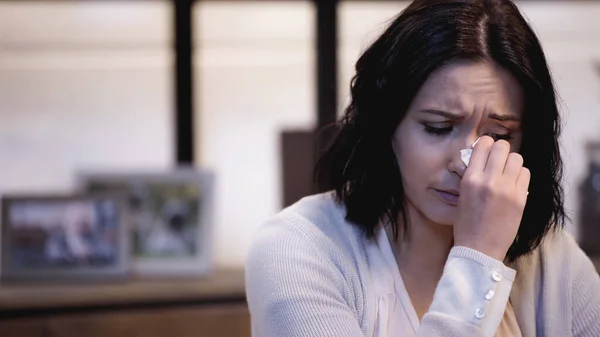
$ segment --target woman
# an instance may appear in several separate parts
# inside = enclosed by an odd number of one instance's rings
[[[364,336],[578,336],[600,336],[600,280],[591,262],[563,229],[565,215],[561,186],[561,161],[558,143],[560,124],[554,88],[540,43],[513,3],[507,0],[418,0],[412,3],[359,58],[351,88],[352,99],[341,122],[339,133],[321,159],[316,172],[323,187],[331,192],[304,198],[269,221],[258,234],[247,261],[247,291],[254,336],[268,337],[307,336],[355,337]],[[461,152],[477,141],[469,163],[461,159]]]

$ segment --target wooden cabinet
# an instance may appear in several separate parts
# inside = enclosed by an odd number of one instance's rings
[[[250,318],[245,299],[242,271],[218,271],[213,277],[205,279],[165,280],[134,280],[113,284],[79,285],[0,285],[0,337],[130,337],[134,336],[157,337],[250,337]]]
[[[40,319],[15,319],[17,320],[3,321],[5,320],[0,321],[0,336],[17,337],[45,337],[44,331],[44,320]]]
[[[156,337],[228,337],[237,336],[249,337],[249,318],[248,311],[245,305],[220,305],[206,308],[168,308],[149,310],[123,311],[93,314],[73,315],[62,317],[57,317],[49,319],[45,328],[45,336],[78,337],[84,336],[89,337],[129,337],[133,336]]]

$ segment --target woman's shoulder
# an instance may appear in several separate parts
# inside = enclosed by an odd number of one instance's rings
[[[520,258],[516,263],[518,272],[522,274],[537,273],[541,270],[544,270],[543,277],[565,277],[570,278],[575,276],[582,270],[589,270],[594,268],[592,261],[590,259],[580,247],[575,237],[567,229],[561,229],[547,234],[537,248],[529,254]]]
[[[539,249],[542,257],[548,263],[554,263],[564,265],[563,263],[582,262],[581,260],[590,260],[580,247],[574,235],[566,229],[561,229],[556,231],[548,233],[542,242]]]
[[[544,239],[541,245],[530,254],[517,259],[517,274],[511,295],[516,308],[525,321],[535,318],[541,328],[548,325],[552,326],[552,336],[580,335],[591,336],[597,336],[600,329],[597,319],[600,309],[600,279],[598,273],[591,260],[579,246],[574,236],[564,229],[548,234]]]
[[[336,328],[355,330],[356,319],[362,323],[365,317],[370,317],[370,298],[368,285],[370,281],[364,277],[365,256],[360,246],[360,230],[344,220],[345,216],[344,207],[336,202],[331,193],[326,193],[306,197],[285,209],[270,219],[261,227],[253,241],[246,261],[245,276],[246,296],[257,334],[266,335],[262,330],[275,325],[296,331],[305,331],[307,335],[316,336],[324,323],[337,324]],[[323,321],[319,319],[323,315],[329,316],[329,320]]]
[[[267,300],[276,302],[280,300],[279,295],[297,300],[313,289],[326,289],[336,296],[350,296],[344,300],[349,302],[363,297],[358,295],[363,289],[362,275],[366,261],[360,229],[344,220],[345,214],[344,207],[338,204],[329,192],[306,197],[282,211],[266,222],[259,230],[254,238],[246,260],[246,285],[249,302],[255,306]]]
[[[275,215],[259,228],[252,241],[250,255],[270,256],[267,252],[286,250],[293,246],[296,253],[307,252],[320,255],[332,255],[330,254],[353,256],[358,248],[361,237],[361,231],[355,226],[350,225],[345,219],[345,207],[337,202],[332,191],[305,197]]]

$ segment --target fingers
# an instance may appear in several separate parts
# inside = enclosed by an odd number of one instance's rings
[[[492,145],[486,167],[485,166],[485,171],[488,175],[493,176],[502,175],[504,171],[510,151],[510,145],[507,141],[503,140],[499,140]]]
[[[474,148],[469,165],[466,172],[485,172],[488,177],[503,177],[503,180],[511,185],[516,184],[518,190],[523,192],[526,196],[530,180],[530,171],[523,167],[524,161],[522,156],[517,153],[510,153],[510,144],[504,140],[494,141],[490,136],[484,136],[479,141]]]
[[[520,174],[523,167],[524,162],[523,158],[520,154],[516,153],[510,153],[506,162],[504,169],[503,175],[510,181],[516,182]]]
[[[530,182],[531,174],[528,168],[522,167],[520,171],[520,173],[517,180],[517,187],[525,196],[528,194],[528,190]]]

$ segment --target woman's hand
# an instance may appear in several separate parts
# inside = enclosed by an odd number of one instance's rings
[[[463,176],[461,184],[457,218],[454,224],[454,237],[456,246],[463,246],[474,249],[498,260],[502,261],[516,236],[522,217],[527,198],[530,175],[530,171],[523,166],[523,157],[517,153],[510,153],[510,144],[502,139],[496,142],[489,136],[484,136],[477,143],[473,151],[469,165]]]

